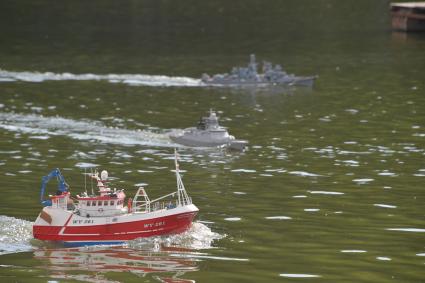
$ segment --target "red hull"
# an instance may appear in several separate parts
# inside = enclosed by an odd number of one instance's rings
[[[55,241],[72,242],[121,241],[133,240],[137,238],[181,233],[190,228],[192,221],[198,212],[189,212],[179,214],[145,220],[120,223],[114,223],[102,225],[84,226],[55,226],[33,225],[33,232],[34,238],[41,240]]]

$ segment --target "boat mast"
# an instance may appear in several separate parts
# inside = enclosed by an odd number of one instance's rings
[[[175,168],[177,184],[177,188],[178,202],[180,206],[191,204],[191,200],[187,194],[184,185],[182,181],[181,174],[180,176],[179,169],[178,158],[179,156],[176,149],[175,150]]]

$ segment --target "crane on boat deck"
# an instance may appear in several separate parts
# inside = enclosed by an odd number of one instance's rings
[[[47,175],[42,177],[42,181],[40,195],[40,201],[43,206],[51,206],[53,202],[49,199],[44,199],[44,196],[47,184],[51,179],[56,177],[58,182],[58,188],[56,192],[57,196],[65,192],[68,192],[69,186],[66,182],[63,176],[58,168],[57,168],[53,170]]]

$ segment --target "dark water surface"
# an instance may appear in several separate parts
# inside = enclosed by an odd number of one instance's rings
[[[423,34],[402,34],[389,31],[388,1],[304,1],[66,1],[1,1],[0,6],[0,250],[0,282],[425,282],[425,263],[425,38]],[[175,186],[172,157],[174,144],[167,137],[167,130],[192,126],[209,108],[218,109],[222,122],[236,137],[249,140],[250,148],[245,153],[179,148],[185,184],[200,212],[192,229],[183,235],[136,241],[125,247],[100,247],[73,249],[52,246],[32,240],[31,226],[41,208],[38,200],[41,177],[57,166],[61,168],[74,194],[84,188],[83,165],[96,164],[116,178],[115,185],[126,189],[127,195],[132,195],[143,182],[152,198],[171,192]],[[290,73],[320,76],[314,88],[269,88],[247,89],[210,88],[199,86],[201,73],[228,72],[232,66],[245,65],[251,52],[259,58],[279,63]]]

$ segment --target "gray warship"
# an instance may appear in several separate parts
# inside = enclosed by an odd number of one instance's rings
[[[226,128],[219,125],[218,121],[218,117],[214,111],[210,110],[210,113],[208,117],[201,117],[196,127],[192,127],[181,130],[177,130],[169,134],[169,136],[172,141],[179,144],[192,147],[223,147],[236,150],[244,150],[249,142],[242,140],[238,140],[233,136],[229,134]]]
[[[233,67],[230,74],[227,73],[223,74],[218,74],[211,76],[207,74],[203,74],[201,80],[204,84],[214,86],[228,86],[251,85],[291,85],[312,86],[317,76],[295,76],[295,75],[286,73],[280,65],[273,66],[271,62],[263,61],[262,73],[258,73],[256,59],[254,54],[250,54],[250,61],[247,67]]]

